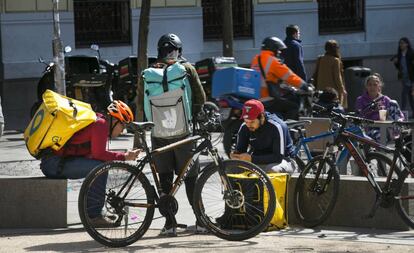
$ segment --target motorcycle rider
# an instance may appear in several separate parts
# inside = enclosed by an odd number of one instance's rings
[[[267,110],[275,113],[280,112],[285,119],[298,119],[298,114],[299,106],[295,102],[283,97],[283,92],[280,88],[280,83],[286,83],[290,85],[308,91],[310,88],[307,83],[292,71],[286,65],[282,63],[279,57],[281,51],[287,48],[283,41],[276,37],[266,37],[263,41],[261,47],[261,52],[254,57],[251,63],[251,68],[261,73],[262,78],[261,91],[261,101],[265,103]],[[268,97],[273,97],[273,99],[269,101]]]

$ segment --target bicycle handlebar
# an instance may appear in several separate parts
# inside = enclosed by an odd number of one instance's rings
[[[344,126],[348,121],[352,121],[355,124],[372,124],[376,122],[373,120],[368,119],[364,118],[345,114],[333,111],[333,109],[331,108],[327,108],[323,106],[316,104],[315,104],[312,106],[320,111],[329,113],[332,117],[333,121],[334,121]]]

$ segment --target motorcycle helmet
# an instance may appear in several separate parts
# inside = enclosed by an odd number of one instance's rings
[[[287,48],[284,42],[280,39],[276,37],[266,37],[263,41],[261,47],[262,50],[269,50],[273,52],[277,56],[279,51],[281,51]]]
[[[160,59],[164,58],[170,53],[174,50],[178,50],[178,56],[181,56],[182,52],[182,43],[180,39],[177,35],[170,33],[169,34],[165,34],[161,36],[159,40],[157,45],[158,51],[158,58]]]

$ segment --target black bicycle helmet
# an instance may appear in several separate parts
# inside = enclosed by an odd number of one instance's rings
[[[277,54],[277,51],[286,49],[287,48],[284,42],[280,39],[276,37],[268,37],[263,40],[261,48],[263,50],[269,50]]]
[[[173,34],[169,33],[171,34],[165,34],[161,36],[158,42],[158,49],[165,47],[171,46],[175,48],[176,49],[181,49],[182,47],[182,43],[180,39],[177,35]]]

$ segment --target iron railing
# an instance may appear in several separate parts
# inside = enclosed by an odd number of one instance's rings
[[[223,22],[222,11],[222,0],[202,0],[203,16],[203,33],[204,39],[221,39],[223,36],[223,31],[222,26]],[[233,28],[233,33],[234,38],[252,37],[252,0],[232,0]]]
[[[320,34],[340,33],[347,32],[353,32],[364,31],[365,13],[365,0],[318,0],[319,31]]]
[[[130,9],[130,0],[74,0],[73,3],[74,9],[75,31],[75,39],[76,47],[86,47],[93,43],[96,43],[100,45],[118,45],[131,44],[131,32]]]

